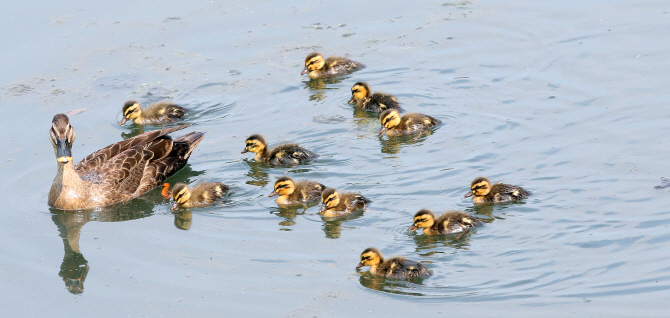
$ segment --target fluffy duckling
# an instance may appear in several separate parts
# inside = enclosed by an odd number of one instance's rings
[[[447,212],[437,217],[431,210],[423,209],[416,213],[413,219],[413,225],[409,227],[409,231],[414,231],[419,228],[423,228],[423,233],[427,235],[440,235],[464,232],[469,231],[469,228],[483,224],[480,220],[466,213],[458,211]]]
[[[368,84],[364,82],[357,82],[351,89],[352,97],[348,104],[356,104],[356,106],[367,111],[376,112],[382,112],[388,109],[395,109],[402,111],[397,100],[393,95],[380,92],[372,93]]]
[[[319,213],[326,217],[334,217],[352,213],[361,209],[365,211],[367,202],[368,204],[371,200],[356,193],[344,193],[340,194],[335,188],[326,188],[321,195],[321,198],[323,203]]]
[[[398,110],[394,109],[389,109],[380,114],[380,120],[383,127],[379,130],[379,136],[385,133],[389,136],[399,136],[422,132],[441,123],[439,120],[427,115],[416,113],[411,113],[400,116]]]
[[[187,109],[168,102],[159,102],[151,105],[143,110],[141,107],[139,102],[135,101],[129,101],[124,104],[122,111],[124,117],[119,124],[123,126],[128,120],[132,120],[136,124],[149,124],[173,121],[182,117],[187,111]]]
[[[200,207],[208,205],[223,197],[225,193],[229,190],[229,187],[219,182],[201,182],[190,191],[187,185],[182,183],[179,183],[175,185],[172,191],[172,197],[174,202],[171,208],[172,210],[176,210],[180,205],[186,207]]]
[[[324,185],[314,181],[308,180],[295,182],[291,177],[284,176],[277,179],[274,185],[274,191],[267,197],[272,197],[276,195],[280,195],[276,200],[276,202],[281,205],[298,204],[305,203],[319,199],[322,193],[326,187]]]
[[[317,155],[310,151],[303,148],[296,144],[286,144],[280,145],[271,150],[267,148],[267,143],[263,136],[256,134],[247,138],[245,142],[245,149],[240,153],[244,154],[250,151],[257,154],[253,157],[257,161],[273,165],[296,165],[308,161],[317,157]]]
[[[491,204],[512,202],[523,199],[531,195],[531,192],[524,189],[518,186],[500,183],[496,183],[492,185],[490,181],[485,177],[477,177],[471,184],[471,190],[464,197],[470,197],[474,195],[473,202],[477,204]]]
[[[303,75],[307,72],[311,79],[335,77],[337,76],[344,75],[353,71],[364,68],[364,64],[344,58],[338,57],[329,57],[324,60],[323,56],[316,52],[312,52],[305,59],[305,67],[300,74]]]
[[[426,278],[432,275],[434,273],[419,262],[406,259],[402,257],[394,257],[385,261],[381,253],[375,248],[371,247],[363,251],[360,256],[360,262],[356,268],[358,269],[364,266],[370,266],[370,274],[390,278],[410,279],[416,277]]]

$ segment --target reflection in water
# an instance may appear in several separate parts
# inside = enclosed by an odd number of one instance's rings
[[[310,90],[315,91],[309,98],[310,101],[320,101],[322,100],[327,96],[323,90],[328,89],[327,86],[329,84],[337,84],[350,77],[340,77],[323,79],[324,78],[318,79],[311,79],[308,81],[303,81]]]
[[[425,131],[419,135],[417,134],[393,137],[389,137],[385,135],[379,137],[380,142],[381,146],[381,152],[388,154],[397,154],[400,150],[402,145],[410,145],[422,142],[429,136],[433,134],[436,127]],[[380,126],[381,129],[381,123]]]
[[[410,280],[396,279],[386,279],[385,277],[375,276],[367,272],[361,274],[359,281],[362,286],[379,291],[397,294],[417,296],[425,296],[424,294],[417,292],[417,287],[422,284],[424,278],[420,277],[415,277]]]
[[[80,251],[79,246],[80,233],[82,226],[91,219],[91,214],[84,212],[65,212],[58,210],[52,209],[52,219],[59,229],[59,234],[63,241],[65,253],[58,275],[62,278],[69,292],[73,294],[79,294],[83,293],[85,280],[89,269],[88,263]]]
[[[349,220],[357,219],[363,215],[364,211],[361,209],[351,214],[337,217],[327,217],[321,216],[322,220],[325,222],[323,226],[323,230],[325,234],[326,238],[335,239],[339,238],[341,234],[341,226],[342,222]]]
[[[174,214],[174,224],[177,229],[185,230],[189,230],[191,226],[192,218],[192,212],[189,210],[184,210],[176,213],[172,213]]]
[[[416,251],[421,253],[419,255],[426,257],[445,250],[440,247],[448,247],[459,249],[467,249],[470,244],[470,235],[476,234],[477,228],[472,228],[466,233],[457,233],[445,235],[427,235],[419,234],[413,235],[413,239],[417,247]],[[434,249],[439,246],[439,249]]]
[[[136,136],[141,134],[145,132],[143,127],[145,126],[132,123],[131,124],[128,132],[123,132],[121,133],[121,137],[125,140]]]
[[[248,159],[246,158],[242,160],[247,163],[250,167],[250,171],[245,175],[253,179],[245,182],[248,184],[258,186],[264,186],[268,184],[269,177],[267,171],[268,165],[264,163],[255,161],[254,159]]]
[[[296,225],[294,220],[297,215],[301,215],[305,214],[306,210],[316,205],[318,203],[314,202],[314,203],[303,204],[289,205],[284,205],[276,207],[272,207],[270,211],[271,214],[275,214],[284,219],[278,224],[281,226],[280,230],[289,231],[291,230],[291,226]]]

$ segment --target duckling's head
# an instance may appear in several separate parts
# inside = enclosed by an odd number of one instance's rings
[[[171,208],[172,210],[176,210],[180,204],[181,205],[182,205],[186,203],[190,198],[191,194],[186,184],[181,183],[177,183],[174,187],[172,191],[172,197],[174,201],[174,202]]]
[[[267,196],[271,197],[276,195],[285,196],[292,194],[295,190],[295,184],[292,178],[285,176],[284,176],[277,179],[274,185],[274,190],[272,193]]]
[[[310,72],[315,71],[321,69],[325,66],[325,61],[323,57],[320,53],[314,52],[308,55],[305,59],[305,68],[302,70],[301,75],[303,75],[307,72],[309,71]]]
[[[58,114],[53,117],[52,126],[49,132],[49,137],[55,152],[58,163],[66,164],[72,160],[71,148],[76,136],[74,129],[70,126],[69,119],[65,114]]]
[[[401,119],[399,112],[395,109],[389,109],[381,113],[380,117],[380,121],[383,127],[379,130],[379,135],[381,135],[388,130],[393,128],[397,126],[400,122],[400,117]]]
[[[259,135],[258,133],[247,138],[245,142],[245,147],[243,151],[241,152],[242,154],[246,153],[250,151],[256,153],[262,153],[265,149],[267,147],[267,143],[263,136]]]
[[[488,194],[491,190],[491,184],[489,180],[485,177],[477,177],[471,184],[471,191],[470,191],[463,197],[478,196],[484,196]]]
[[[420,228],[429,228],[433,226],[435,221],[435,214],[431,211],[426,209],[422,209],[416,213],[414,217],[414,221],[413,225],[409,229],[409,231],[414,231]]]
[[[120,123],[118,124],[123,125],[129,120],[133,120],[139,117],[140,116],[142,111],[139,102],[135,101],[129,101],[124,104],[122,111],[124,117]]]
[[[374,247],[370,247],[363,251],[360,256],[360,262],[356,268],[360,268],[366,266],[376,266],[380,264],[384,261],[381,253]]]
[[[354,104],[358,101],[363,100],[370,97],[371,95],[370,89],[368,84],[364,82],[358,82],[351,87],[352,97],[348,104]]]
[[[337,190],[333,188],[326,188],[322,193],[322,201],[323,203],[320,212],[336,207],[339,204],[340,200],[340,196]]]

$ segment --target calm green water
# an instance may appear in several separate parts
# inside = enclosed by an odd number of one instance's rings
[[[0,164],[5,212],[0,237],[3,316],[69,317],[74,316],[206,317],[256,314],[274,317],[439,315],[514,316],[665,316],[670,292],[670,217],[669,190],[653,189],[668,172],[669,101],[668,93],[670,5],[663,1],[624,1],[322,2],[300,1],[287,4],[262,1],[179,3],[121,1],[107,4],[70,1],[4,4],[1,13],[4,67],[0,75],[0,106],[5,116]],[[183,122],[195,124],[177,135],[196,130],[208,132],[186,167],[169,182],[222,181],[232,187],[232,193],[221,205],[172,213],[157,189],[127,204],[77,213],[49,209],[45,201],[57,167],[47,134],[54,113],[86,109],[69,117],[77,135],[72,154],[77,161],[97,149],[141,132],[143,128],[117,125],[123,103],[130,98],[147,103],[167,99],[193,110]],[[376,90],[394,93],[407,111],[426,113],[442,120],[444,125],[417,140],[379,138],[377,118],[346,105],[352,84],[363,79]],[[282,210],[268,197],[277,176],[314,180],[345,191],[357,191],[373,200],[366,211],[340,220],[323,220],[316,207]],[[355,272],[360,252],[373,245],[387,256],[402,255],[425,263],[436,275],[420,283],[387,281]],[[488,222],[465,237],[427,237],[405,231],[419,208],[467,211]],[[272,146],[291,140],[321,155],[317,161],[291,170],[257,165],[249,155],[241,155],[245,138],[254,133],[264,134]],[[525,187],[535,194],[523,203],[477,208],[464,196],[472,179],[480,175]],[[328,81],[311,81],[299,75],[305,55],[315,50],[327,55],[346,55],[369,66],[360,72]]]

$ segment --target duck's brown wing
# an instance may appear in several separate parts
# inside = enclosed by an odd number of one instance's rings
[[[172,128],[169,128],[148,132],[120,142],[112,144],[93,153],[81,160],[74,168],[81,177],[95,170],[116,156],[138,145],[146,144],[162,136],[181,129],[191,126],[191,124],[188,124]]]

